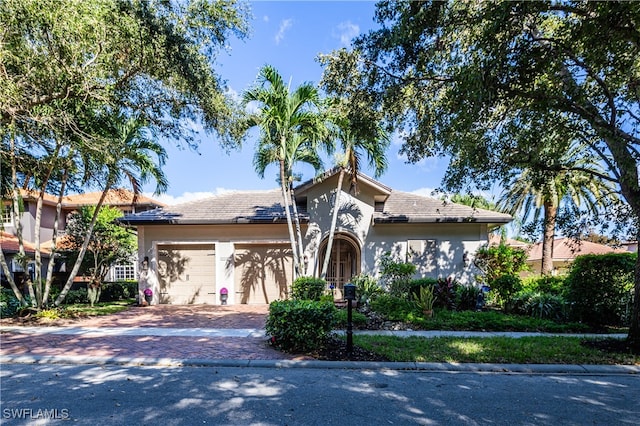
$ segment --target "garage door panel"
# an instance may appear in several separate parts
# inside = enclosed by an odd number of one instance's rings
[[[160,303],[179,304],[215,304],[215,255],[213,243],[207,245],[164,245],[158,246],[158,275],[160,283]]]
[[[239,302],[245,304],[267,304],[275,300],[287,298],[292,280],[293,272],[292,252],[289,246],[285,244],[275,244],[271,245],[235,245],[235,288],[238,295]]]

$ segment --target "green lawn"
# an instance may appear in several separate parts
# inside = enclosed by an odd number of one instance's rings
[[[88,304],[76,304],[64,305],[59,312],[59,317],[95,316],[108,315],[123,311],[136,302],[134,298],[116,301],[96,303],[93,307]]]
[[[640,356],[627,353],[610,353],[582,345],[583,339],[575,337],[528,337],[516,338],[498,337],[476,338],[439,337],[435,338],[353,335],[353,344],[387,357],[390,361],[423,362],[472,363],[563,364],[631,364],[640,365]]]

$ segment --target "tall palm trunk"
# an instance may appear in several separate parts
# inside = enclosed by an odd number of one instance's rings
[[[332,220],[329,232],[328,240],[320,278],[322,279],[326,279],[326,277],[330,260],[332,248],[335,232],[337,225],[337,221],[338,213],[340,205],[340,195],[342,191],[342,187],[345,171],[343,167],[341,167],[338,179],[335,198],[332,208]]]
[[[295,222],[295,228],[298,245],[299,263],[298,267],[301,275],[303,270],[305,270],[304,265],[304,248],[302,238],[300,222],[293,187],[293,185],[290,185],[291,205],[292,205],[294,224]]]
[[[544,230],[542,248],[542,257],[541,274],[547,276],[552,274],[553,268],[553,251],[557,213],[558,208],[553,201],[544,201]]]
[[[281,188],[288,228],[293,256],[294,270],[293,280],[298,278],[300,272],[298,268],[299,268],[299,263],[298,250],[297,250],[290,209],[289,202],[289,194],[287,188],[287,181],[285,178],[285,163],[284,159],[279,160],[280,168]]]

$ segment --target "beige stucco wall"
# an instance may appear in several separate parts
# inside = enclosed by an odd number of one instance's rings
[[[220,294],[220,290],[224,287],[228,290],[228,304],[237,303],[234,288],[235,275],[233,257],[235,244],[270,243],[289,243],[287,224],[267,225],[255,224],[237,225],[157,225],[138,227],[138,251],[140,265],[147,256],[149,260],[149,276],[142,277],[139,282],[139,297],[143,300],[142,291],[147,287],[151,287],[154,291],[154,299],[153,303],[157,303],[157,288],[158,246],[168,244],[201,243],[212,243],[215,247],[216,294]]]

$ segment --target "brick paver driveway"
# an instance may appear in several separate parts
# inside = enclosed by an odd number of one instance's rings
[[[86,335],[40,334],[13,332],[2,332],[0,338],[0,355],[78,356],[85,357],[140,357],[186,359],[302,359],[275,350],[268,345],[265,337],[137,336],[129,336],[109,334],[102,336],[94,332]],[[268,312],[268,305],[232,305],[226,306],[214,305],[158,305],[147,307],[131,307],[125,311],[107,316],[58,321],[38,324],[71,327],[131,327],[142,328],[146,327],[219,329],[263,329]],[[1,325],[14,325],[16,323],[2,320]]]

